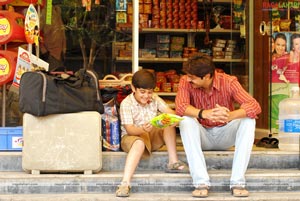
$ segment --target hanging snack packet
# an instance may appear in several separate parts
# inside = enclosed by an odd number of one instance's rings
[[[174,123],[178,123],[179,121],[183,120],[183,118],[174,114],[171,114],[163,113],[151,119],[150,122],[152,125],[158,128],[163,128],[173,125]]]

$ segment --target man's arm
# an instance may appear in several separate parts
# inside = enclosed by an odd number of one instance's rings
[[[198,118],[198,115],[201,109],[198,109],[194,107],[191,105],[189,105],[184,112],[184,116],[189,116],[193,117]],[[203,115],[204,110],[202,113],[202,117]]]
[[[184,113],[185,116],[189,116],[197,118],[207,119],[212,121],[214,122],[218,122],[225,123],[235,119],[243,118],[247,116],[246,113],[247,112],[243,109],[239,109],[231,111],[228,108],[220,106],[221,105],[216,105],[216,107],[212,109],[208,109],[202,108],[203,109],[198,109],[190,105],[186,108],[186,109]],[[202,113],[199,115],[200,111]]]

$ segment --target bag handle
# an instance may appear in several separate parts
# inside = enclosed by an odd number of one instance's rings
[[[120,80],[127,82],[129,81],[126,81],[126,79],[131,77],[132,79],[133,75],[134,74],[129,73],[131,74],[127,74],[123,76]]]
[[[103,86],[108,87],[123,86],[131,84],[131,81],[127,81],[126,79],[133,76],[133,74],[129,73],[131,74],[127,74],[125,75],[120,79],[119,79],[115,76],[110,74],[105,76],[102,80],[99,80],[99,83],[101,87]]]
[[[77,88],[81,87],[84,81],[84,78],[82,74],[80,73],[75,73],[75,75],[64,73],[60,73],[58,74],[52,74],[53,77],[54,75],[54,81],[55,79],[58,84],[60,82],[73,88]]]
[[[118,80],[122,81],[126,81],[126,79],[131,77],[134,75],[130,73],[128,74],[127,74],[121,77],[121,79],[119,79],[114,75],[110,75],[112,74],[107,75],[102,79],[104,80],[116,80],[120,81]]]
[[[104,80],[111,80],[111,79],[115,80],[119,80],[116,76],[109,74],[110,75],[106,75],[103,79]]]

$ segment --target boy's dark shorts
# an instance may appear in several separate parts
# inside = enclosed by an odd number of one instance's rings
[[[145,158],[149,157],[150,156],[152,151],[155,151],[161,148],[165,144],[163,136],[163,129],[158,128],[154,128],[150,131],[152,132],[146,133],[146,132],[141,135],[137,136],[131,135],[124,135],[122,138],[121,142],[121,146],[123,151],[128,153],[131,148],[133,144],[136,140],[140,140],[143,141],[146,147],[142,157]]]

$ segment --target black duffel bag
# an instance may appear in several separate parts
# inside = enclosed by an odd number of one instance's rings
[[[64,73],[54,74],[41,71],[27,72],[23,73],[20,81],[19,96],[19,103],[20,111],[24,113],[29,113],[36,116],[43,116],[51,114],[70,113],[84,111],[97,111],[103,115],[104,109],[98,84],[98,77],[94,71],[81,69],[73,75]]]

